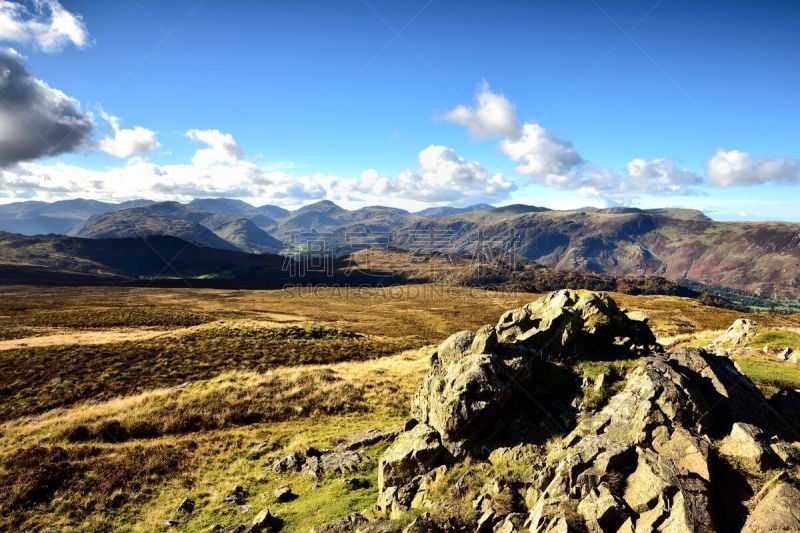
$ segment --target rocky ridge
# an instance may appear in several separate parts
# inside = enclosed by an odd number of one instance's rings
[[[503,315],[496,325],[457,333],[440,344],[411,407],[411,420],[382,456],[379,466],[379,497],[375,509],[323,527],[319,531],[392,531],[390,519],[416,516],[405,531],[460,531],[625,532],[800,531],[800,494],[795,476],[800,438],[800,393],[783,390],[768,400],[722,351],[718,354],[699,348],[667,350],[656,344],[646,318],[623,310],[606,294],[581,291],[558,291]],[[581,380],[576,370],[586,360],[626,360],[628,372]],[[600,401],[586,402],[587,394],[605,391]],[[749,327],[739,324],[731,330],[731,339]]]

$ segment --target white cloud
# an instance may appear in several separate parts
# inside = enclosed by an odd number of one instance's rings
[[[466,126],[477,138],[486,138],[497,135],[503,135],[498,148],[512,161],[519,164],[515,169],[516,174],[529,177],[533,182],[557,189],[574,191],[582,197],[598,199],[607,205],[630,200],[641,194],[677,195],[698,194],[696,186],[702,184],[702,178],[689,170],[678,167],[671,158],[658,158],[648,161],[639,158],[629,161],[625,173],[619,173],[613,170],[584,160],[571,142],[561,139],[536,122],[526,122],[518,129],[513,105],[503,96],[490,91],[488,85],[484,81],[476,97],[477,104],[474,108],[459,106],[449,113],[447,119]]]
[[[516,186],[500,174],[490,174],[477,162],[463,160],[451,147],[432,145],[419,152],[419,165],[417,169],[405,169],[393,178],[382,176],[374,169],[368,169],[362,173],[356,189],[376,196],[389,195],[414,200],[439,203],[443,202],[462,203],[481,200],[485,202],[504,199]]]
[[[694,187],[702,184],[703,180],[701,176],[686,169],[679,168],[671,158],[658,158],[648,161],[636,158],[630,161],[627,166],[627,173],[628,177],[623,184],[623,188],[630,193],[640,193],[673,195],[696,194]]]
[[[81,49],[89,43],[89,36],[81,17],[68,11],[56,0],[34,0],[32,9],[28,9],[21,3],[8,0],[0,0],[0,40],[4,40],[27,44],[32,44],[44,51],[49,52],[59,51],[71,43]]]
[[[538,124],[532,123],[527,123],[522,126],[518,136],[504,139],[500,145],[501,150],[513,161],[523,163],[515,169],[518,174],[529,175],[563,174],[584,162],[571,143],[560,140]]]
[[[198,149],[193,158],[193,162],[196,166],[203,167],[208,167],[220,163],[234,164],[242,160],[244,156],[242,151],[238,146],[233,136],[229,133],[224,133],[216,129],[209,129],[203,130],[193,129],[186,132],[186,136],[191,139],[208,145],[208,148]]]
[[[101,112],[102,117],[108,122],[112,129],[113,133],[113,137],[106,137],[100,140],[99,145],[100,150],[113,156],[120,158],[126,158],[136,154],[144,154],[160,146],[156,138],[155,132],[140,126],[136,126],[131,129],[121,129],[118,118],[105,112]]]
[[[483,139],[500,136],[514,136],[517,130],[517,119],[514,107],[504,95],[491,92],[487,82],[483,81],[479,86],[475,99],[475,107],[460,105],[445,114],[444,119],[466,127],[474,138]]]
[[[709,183],[721,187],[754,185],[772,182],[781,183],[800,184],[800,160],[787,157],[778,157],[756,158],[749,153],[737,150],[723,150],[719,149],[706,163],[706,172]]]

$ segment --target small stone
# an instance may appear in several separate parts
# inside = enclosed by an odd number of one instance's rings
[[[259,531],[268,532],[276,532],[281,529],[283,522],[280,518],[272,514],[268,508],[266,508],[256,515],[251,524]]]
[[[350,478],[345,481],[345,485],[348,490],[356,490],[368,488],[371,486],[369,480],[362,478]]]
[[[179,523],[179,521],[175,520],[165,520],[164,522],[164,526],[170,528],[178,527]]]
[[[231,493],[223,500],[227,503],[235,505],[240,505],[244,504],[249,494],[242,486],[238,485],[231,491]]]
[[[295,494],[294,494],[289,486],[285,486],[277,489],[273,492],[273,496],[276,501],[283,503],[291,501],[299,497]]]
[[[595,392],[601,392],[605,386],[608,380],[608,377],[606,373],[601,373],[595,380],[593,388]]]
[[[189,498],[184,498],[180,503],[176,511],[177,513],[182,514],[190,514],[194,511],[195,507],[195,503],[193,499]]]

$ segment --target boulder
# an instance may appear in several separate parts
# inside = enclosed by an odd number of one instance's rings
[[[446,447],[456,456],[469,452],[473,442],[488,433],[496,433],[492,426],[519,406],[514,397],[518,396],[526,403],[530,403],[531,393],[525,390],[534,374],[541,374],[543,362],[559,362],[579,357],[619,354],[629,357],[632,351],[649,349],[656,341],[645,320],[633,320],[606,295],[582,291],[565,290],[552,293],[521,308],[505,312],[496,326],[484,326],[474,333],[465,331],[454,334],[441,344],[432,358],[432,365],[413,401],[412,416],[439,432]],[[552,416],[551,405],[545,409]]]
[[[265,508],[255,516],[252,522],[252,533],[271,533],[279,531],[282,528],[283,522],[280,518],[272,514],[268,508]]]
[[[284,473],[290,471],[299,471],[305,462],[305,457],[295,452],[293,452],[275,460],[270,467],[273,472],[280,473]]]
[[[543,352],[549,360],[557,360],[596,355],[600,349],[607,353],[622,353],[636,346],[650,346],[655,344],[655,338],[647,324],[647,319],[632,318],[618,307],[615,301],[605,294],[574,290],[560,290],[552,293],[521,308],[506,312],[495,327],[499,341],[523,345],[526,349]]]
[[[731,349],[744,346],[749,341],[755,337],[757,333],[756,322],[749,319],[736,319],[727,330],[715,339],[712,344],[715,347],[723,349]]]
[[[719,454],[745,462],[759,469],[763,470],[768,462],[768,459],[771,455],[767,440],[760,428],[751,424],[737,422],[733,424],[731,432],[723,441],[719,448]]]
[[[288,502],[294,500],[298,497],[292,490],[289,486],[284,486],[277,489],[273,492],[273,496],[276,501],[282,503]]]
[[[442,466],[457,460],[484,461],[497,468],[517,467],[512,481],[505,477],[474,487],[459,480],[459,488],[472,498],[458,509],[467,511],[472,530],[512,532],[525,529],[541,532],[657,531],[694,532],[739,531],[747,518],[744,502],[755,492],[749,485],[760,478],[778,449],[786,464],[795,464],[794,447],[773,436],[796,441],[800,424],[800,392],[785,389],[768,400],[730,358],[692,347],[667,351],[657,345],[644,317],[631,316],[606,295],[580,291],[558,291],[520,308],[505,312],[496,325],[457,333],[441,344],[431,360],[431,366],[412,402],[413,424],[408,424],[380,459],[377,516],[395,519],[412,508],[440,512],[430,487]],[[603,375],[593,385],[612,396],[603,405],[593,404],[580,411],[558,411],[582,394],[576,361],[598,355],[641,359],[625,376]],[[793,510],[768,522],[755,511],[776,501],[794,510],[796,489],[789,484],[780,497],[770,494],[761,499],[750,518],[765,530],[795,530]],[[743,319],[730,328],[725,343],[744,344],[754,335],[754,324]],[[546,417],[554,419],[568,412],[555,431],[542,431]],[[432,531],[448,530],[446,521],[432,526],[427,516],[423,524]],[[527,520],[507,518],[518,511],[525,511]],[[735,469],[719,456],[737,459]],[[505,431],[513,431],[516,440],[506,438]]]
[[[250,494],[240,485],[236,485],[229,495],[224,498],[224,502],[234,505],[243,505],[246,501]]]
[[[780,482],[773,488],[758,502],[745,523],[741,533],[763,533],[800,531],[800,491],[794,486],[785,482]]]
[[[390,446],[382,456],[379,462],[378,481],[379,491],[383,492],[387,487],[394,487],[406,485],[417,477],[433,469],[446,460],[446,450],[442,445],[440,435],[433,428],[421,423],[410,430],[400,435]]]

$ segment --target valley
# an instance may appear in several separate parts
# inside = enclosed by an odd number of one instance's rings
[[[0,229],[12,233],[0,234],[0,248],[5,240],[8,244],[0,260],[4,263],[25,262],[68,270],[105,272],[84,262],[102,254],[102,241],[111,249],[115,240],[138,239],[160,244],[125,243],[135,257],[152,256],[142,261],[105,266],[129,276],[170,277],[176,275],[158,255],[179,259],[182,243],[165,241],[168,236],[211,251],[198,254],[211,256],[184,261],[179,270],[185,275],[207,275],[251,280],[282,277],[272,266],[260,266],[283,261],[270,257],[280,254],[296,259],[306,256],[311,248],[342,262],[364,250],[397,251],[419,256],[465,257],[497,266],[502,262],[537,265],[559,271],[575,271],[619,277],[660,277],[684,285],[697,284],[736,291],[791,307],[800,297],[800,224],[778,222],[718,222],[697,211],[682,209],[589,208],[561,211],[520,204],[496,208],[482,203],[468,208],[431,209],[413,213],[400,209],[378,206],[347,210],[329,201],[316,202],[291,211],[272,205],[256,207],[244,202],[221,198],[195,200],[189,203],[137,201],[125,204],[107,204],[82,200],[46,204],[25,202],[0,206]],[[51,227],[72,227],[60,233],[100,241],[96,244],[61,237],[63,256],[80,255],[79,261],[41,263],[25,251],[60,239],[55,236],[17,237],[13,233],[27,233],[44,218],[53,219]],[[385,264],[384,276],[397,273]],[[145,265],[155,262],[158,268]]]

